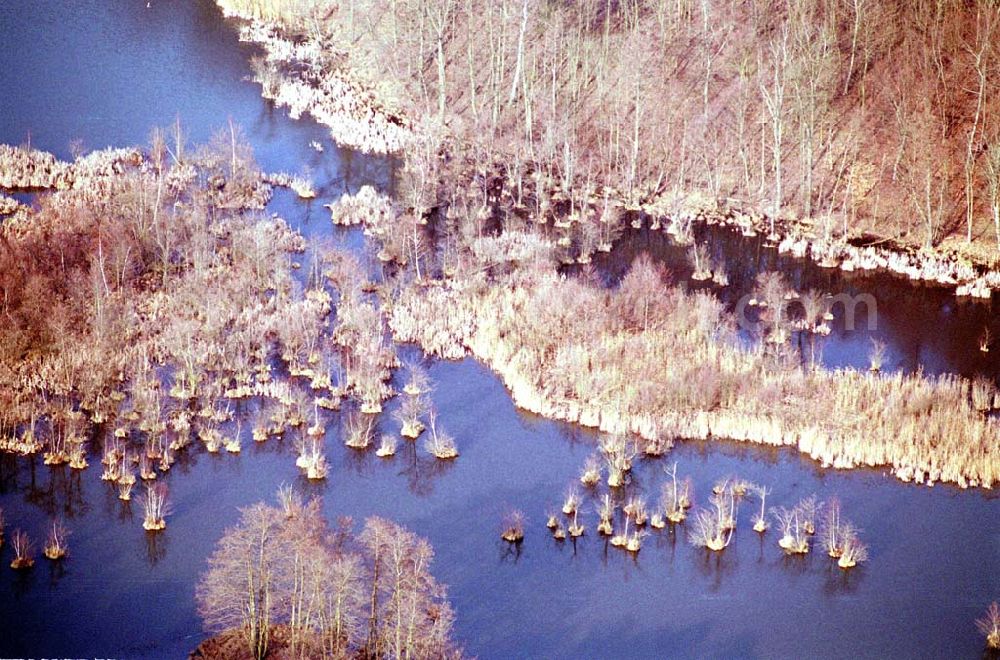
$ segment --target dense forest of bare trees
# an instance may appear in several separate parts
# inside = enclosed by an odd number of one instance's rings
[[[228,11],[282,21],[286,28],[316,42],[327,55],[319,66],[339,67],[346,63],[368,87],[416,121],[416,142],[431,141],[431,152],[448,153],[448,161],[424,163],[419,207],[454,204],[457,185],[438,188],[432,183],[456,168],[470,184],[497,174],[507,182],[503,193],[524,204],[529,196],[540,212],[568,203],[572,221],[585,224],[605,217],[607,196],[628,208],[658,209],[681,198],[702,205],[728,204],[775,219],[801,220],[798,229],[830,241],[870,232],[914,246],[940,246],[946,239],[983,263],[992,263],[1000,240],[997,154],[1000,143],[997,84],[1000,79],[1000,8],[988,1],[872,2],[868,0],[756,0],[752,2],[593,0],[559,3],[536,0],[408,0],[401,2],[358,0],[335,5],[317,0],[221,0]],[[407,158],[416,162],[422,149],[409,146]]]

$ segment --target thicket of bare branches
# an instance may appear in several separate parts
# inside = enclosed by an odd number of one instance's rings
[[[243,420],[233,413],[236,403],[253,398],[262,405],[252,431],[255,442],[308,426],[307,436],[320,439],[324,430],[319,408],[337,410],[346,396],[356,397],[363,410],[375,413],[393,392],[387,382],[398,363],[378,307],[362,297],[363,270],[346,252],[327,245],[314,245],[302,285],[292,277],[292,254],[304,251],[304,239],[281,219],[256,214],[271,192],[237,126],[231,124],[203,147],[190,147],[179,123],[168,130],[153,130],[147,150],[131,149],[129,158],[84,156],[72,164],[73,180],[43,196],[28,222],[3,222],[0,246],[0,302],[5,323],[0,352],[0,451],[44,454],[44,463],[86,469],[91,446],[101,452],[102,478],[116,486],[123,501],[132,498],[137,463],[141,480],[150,481],[173,466],[177,454],[197,438],[209,452],[239,453]],[[327,469],[318,441],[303,449],[309,478],[323,478]],[[275,354],[291,377],[273,375]],[[341,306],[333,329],[328,319],[335,303]]]
[[[439,204],[479,212],[545,216],[556,210],[579,228],[573,241],[589,244],[583,254],[608,241],[610,207],[668,210],[682,198],[700,206],[732,203],[773,218],[806,218],[803,230],[828,239],[870,231],[914,245],[936,245],[949,235],[972,244],[984,261],[993,261],[993,244],[1000,245],[996,157],[1000,136],[997,84],[1000,79],[1000,9],[992,3],[834,1],[723,3],[582,0],[557,4],[520,0],[456,2],[452,0],[353,0],[333,10],[312,0],[218,0],[228,11],[281,23],[290,41],[271,53],[283,66],[263,67],[277,87],[285,69],[348,70],[380,105],[387,104],[416,120],[406,168],[416,215]],[[441,164],[423,154],[447,150],[461,177],[445,177]],[[300,105],[310,105],[314,95],[299,89]]]
[[[428,542],[389,520],[371,517],[357,536],[352,533],[349,520],[342,520],[336,529],[329,529],[316,500],[306,503],[287,490],[280,493],[280,508],[260,503],[242,510],[239,524],[224,533],[196,590],[199,608],[207,629],[216,632],[239,630],[243,635],[246,650],[257,659],[277,650],[271,642],[276,633],[287,657],[341,658],[361,654],[371,657],[441,658],[460,655],[450,640],[454,616],[442,588],[429,572],[434,553]]]
[[[995,600],[990,606],[984,616],[976,621],[976,625],[985,638],[987,647],[991,649],[1000,649],[1000,606]]]

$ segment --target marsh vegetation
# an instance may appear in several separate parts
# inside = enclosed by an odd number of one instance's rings
[[[0,442],[30,486],[0,465],[4,497],[23,489],[44,515],[42,523],[15,509],[5,552],[22,569],[34,562],[30,536],[41,541],[52,586],[62,579],[64,557],[75,575],[104,581],[124,560],[93,566],[103,534],[77,533],[70,554],[62,516],[94,522],[56,491],[95,481],[121,527],[135,527],[157,581],[167,542],[221,538],[197,594],[211,638],[198,649],[203,657],[456,656],[455,635],[494,652],[524,651],[492,633],[498,595],[543,654],[607,652],[602,640],[566,645],[578,612],[525,606],[522,584],[620,602],[630,626],[647,626],[633,571],[654,587],[681,571],[653,626],[684,627],[704,590],[732,595],[732,571],[758,549],[756,585],[811,570],[824,593],[852,594],[851,615],[810,607],[818,622],[798,638],[864,617],[883,585],[901,575],[885,548],[916,537],[874,518],[868,492],[841,491],[865,533],[841,517],[840,503],[806,495],[878,478],[863,471],[847,476],[799,466],[786,450],[732,448],[724,439],[798,448],[825,468],[885,466],[903,480],[991,487],[996,482],[995,385],[989,380],[896,371],[897,346],[872,344],[871,361],[840,373],[823,369],[823,338],[839,325],[827,298],[765,269],[752,291],[757,330],[740,333],[716,292],[747,275],[720,255],[696,224],[722,222],[742,233],[771,234],[769,244],[849,269],[942,263],[919,272],[951,284],[982,273],[944,253],[958,215],[900,215],[896,202],[913,198],[912,135],[898,143],[899,180],[872,171],[855,116],[860,82],[895,56],[880,43],[863,75],[856,67],[815,134],[798,111],[786,113],[785,149],[776,155],[772,38],[788,29],[793,54],[804,48],[805,15],[822,16],[842,38],[851,7],[813,4],[787,16],[768,7],[489,4],[344,3],[335,16],[299,0],[226,0],[228,9],[284,22],[295,9],[292,31],[251,24],[243,36],[267,46],[253,68],[268,97],[327,122],[337,140],[376,152],[406,147],[391,198],[343,175],[348,194],[328,204],[336,234],[365,244],[345,250],[298,233],[330,231],[325,217],[288,224],[263,210],[274,186],[290,188],[269,211],[315,211],[339,185],[282,162],[276,174],[259,172],[238,126],[231,122],[205,147],[190,146],[179,124],[156,133],[145,148],[85,153],[67,164],[27,146],[6,151],[12,185],[50,188],[31,205],[5,202],[3,303],[13,331],[0,342]],[[639,227],[668,235],[696,286],[640,258],[621,283],[601,269]],[[657,102],[663,82],[643,76],[683,43],[702,40],[705,19],[759,19],[718,40],[718,51],[672,72],[671,108]],[[521,407],[601,430],[594,435],[521,415],[509,423],[500,388],[470,361],[463,365],[399,360],[393,339],[413,341],[433,355],[455,359],[471,353],[499,373]],[[192,524],[192,507],[244,506],[277,474],[297,481],[271,505],[250,506],[227,532]],[[441,575],[458,588],[457,605],[471,617],[458,627],[441,585],[430,575],[430,544],[386,518],[370,518],[359,533],[337,514],[361,509],[401,517],[442,550]],[[539,504],[525,484],[552,487],[551,542],[531,532]],[[869,228],[906,244],[934,243],[936,252],[898,257],[900,244],[855,248]],[[811,602],[806,589],[762,596],[758,616],[772,604],[793,610]],[[975,237],[962,249],[982,259],[984,195],[973,189]],[[721,146],[742,145],[738,154],[706,149],[704,127],[722,120]],[[745,105],[743,139],[727,124],[733,89]],[[872,91],[862,115],[870,122],[894,91]],[[7,571],[20,597],[41,571]],[[393,57],[357,64],[385,44],[394,28]],[[978,623],[989,645],[996,636],[995,607]],[[662,634],[636,641],[634,652],[661,652]],[[971,124],[977,149],[993,132],[981,118]],[[989,162],[976,150],[966,171],[981,179]],[[939,52],[952,51],[953,38],[972,24],[955,20]],[[957,85],[959,64],[942,59],[944,80]],[[954,184],[953,171],[932,174],[936,191]],[[807,147],[823,153],[806,183]],[[468,27],[489,28],[481,43],[460,37]],[[934,526],[954,529],[963,512],[952,510]],[[928,559],[942,556],[930,538],[917,544]],[[807,90],[790,71],[788,100]],[[483,500],[519,506],[481,514]],[[326,508],[298,494],[328,492]],[[669,159],[649,136],[682,151]],[[897,484],[879,484],[876,494],[903,492]],[[528,444],[555,435],[567,446]],[[552,570],[571,554],[577,570]],[[988,330],[972,349],[989,350]],[[728,473],[753,469],[753,482]]]
[[[802,367],[788,341],[788,323],[774,311],[786,302],[769,305],[772,320],[762,325],[763,337],[782,339],[747,346],[737,338],[733,319],[710,292],[689,293],[671,285],[648,260],[639,259],[616,291],[607,291],[582,278],[564,278],[536,252],[528,266],[508,267],[506,272],[476,270],[435,287],[408,286],[393,307],[389,322],[398,340],[417,342],[426,352],[450,359],[471,353],[499,373],[519,406],[545,416],[596,427],[610,434],[635,434],[657,453],[677,438],[725,438],[766,444],[795,446],[827,467],[888,466],[900,479],[990,487],[999,478],[998,429],[985,412],[991,389],[954,376],[928,376]],[[624,438],[604,447],[610,486],[622,484],[635,451]],[[536,236],[531,241],[542,249],[546,241]]]

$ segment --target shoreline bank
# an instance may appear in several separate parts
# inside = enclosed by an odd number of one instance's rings
[[[752,209],[732,207],[697,192],[673,190],[640,202],[630,201],[614,190],[597,188],[592,196],[596,203],[553,218],[555,224],[572,232],[587,218],[601,216],[601,200],[627,212],[638,213],[655,229],[702,223],[723,226],[748,236],[763,235],[782,253],[810,259],[821,267],[886,272],[907,280],[953,288],[957,296],[989,300],[994,289],[1000,289],[1000,272],[983,258],[963,253],[952,245],[933,248],[903,244],[888,236],[871,235],[872,241],[865,245],[863,236],[825,237],[815,231],[814,222],[776,218],[772,234],[770,218]],[[262,87],[262,95],[287,109],[294,119],[306,111],[329,129],[336,143],[370,154],[402,154],[419,137],[417,128],[401,109],[392,109],[382,94],[362,81],[364,77],[351,70],[345,61],[346,45],[332,47],[340,51],[324,54],[324,46],[307,36],[296,40],[281,20],[273,17],[265,19],[239,7],[231,0],[216,0],[225,16],[240,19],[239,38],[264,49],[266,73],[254,78]],[[578,260],[587,264],[594,251],[607,251],[608,245],[581,248]],[[567,193],[556,186],[543,193],[554,200]],[[891,240],[893,247],[883,246]]]

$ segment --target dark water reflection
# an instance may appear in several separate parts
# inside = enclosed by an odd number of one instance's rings
[[[323,484],[306,483],[294,465],[293,439],[251,443],[247,424],[240,456],[188,450],[166,476],[174,509],[163,534],[142,531],[139,502],[122,503],[93,467],[81,473],[0,455],[0,505],[6,513],[8,535],[19,526],[40,542],[51,515],[63,516],[71,530],[69,558],[55,565],[41,558],[29,573],[0,569],[0,656],[182,657],[203,638],[194,602],[194,585],[222,531],[238,519],[238,508],[270,497],[283,482],[322,498],[327,517],[388,515],[430,539],[437,553],[435,573],[448,587],[458,614],[457,635],[470,653],[485,657],[978,657],[982,647],[972,622],[1000,592],[1000,499],[980,492],[905,486],[877,471],[829,472],[791,451],[723,443],[683,442],[670,456],[695,482],[696,500],[704,500],[716,478],[734,473],[773,487],[772,503],[789,504],[808,494],[840,496],[846,516],[863,529],[873,557],[867,566],[844,574],[818,552],[802,558],[784,558],[771,532],[762,539],[749,530],[750,506],[741,512],[741,528],[727,551],[715,555],[690,547],[681,529],[653,533],[634,558],[594,535],[596,495],[586,496],[586,536],[556,544],[544,528],[545,512],[575,479],[595,440],[592,433],[518,412],[499,381],[484,367],[469,360],[430,365],[441,422],[457,439],[461,455],[455,462],[438,462],[409,442],[390,460],[344,447],[337,417],[328,418],[326,444],[333,471]],[[67,156],[70,141],[81,137],[88,147],[144,142],[152,124],[169,124],[179,113],[193,140],[204,140],[231,116],[244,127],[264,168],[297,172],[309,165],[321,190],[310,204],[279,192],[272,206],[312,238],[338,240],[360,250],[360,232],[334,233],[322,204],[363,182],[389,186],[392,164],[334,149],[321,126],[292,121],[259,99],[257,87],[245,82],[249,49],[237,43],[209,0],[191,2],[92,0],[70,3],[36,0],[0,5],[1,70],[0,141],[19,143],[30,133],[32,144]],[[880,302],[878,335],[890,343],[890,363],[901,368],[997,374],[996,354],[980,355],[973,341],[992,318],[988,305],[959,304],[947,294],[905,286],[883,277],[843,276],[786,260],[743,240],[716,233],[711,248],[730,257],[731,301],[762,268],[780,267],[799,287],[873,292]],[[664,244],[662,234],[636,233],[599,268],[617,278],[638,251],[650,251],[683,277],[684,254]],[[837,326],[823,353],[829,365],[863,364],[868,337],[843,334]],[[527,539],[515,549],[499,541],[499,516],[513,506],[529,515]],[[664,460],[641,460],[628,490],[656,499]],[[307,146],[312,139],[327,145],[322,155]],[[392,431],[389,406],[381,430]],[[0,563],[11,561],[5,546]]]
[[[1000,343],[985,353],[979,350],[980,339],[987,328],[993,339],[1000,339],[1000,321],[990,302],[957,298],[951,290],[938,286],[914,284],[885,273],[846,272],[821,268],[810,262],[781,254],[766,245],[762,236],[748,238],[731,231],[705,226],[696,228],[696,240],[707,245],[714,261],[725,263],[729,281],[727,287],[689,282],[692,269],[688,260],[688,248],[678,247],[664,232],[647,229],[630,230],[612,252],[594,256],[594,269],[610,286],[622,278],[636,257],[644,253],[666,266],[676,281],[686,282],[694,289],[710,289],[733,309],[741,297],[752,292],[757,273],[772,270],[783,272],[792,287],[801,292],[811,289],[834,295],[870,294],[876,301],[875,320],[870,324],[868,307],[862,304],[857,306],[853,330],[846,327],[842,306],[838,305],[830,336],[817,339],[817,356],[830,368],[866,368],[873,338],[886,344],[885,369],[914,372],[921,368],[928,374],[955,373],[967,376],[982,375],[995,379],[1000,377]],[[803,356],[809,356],[808,340],[801,336]]]

